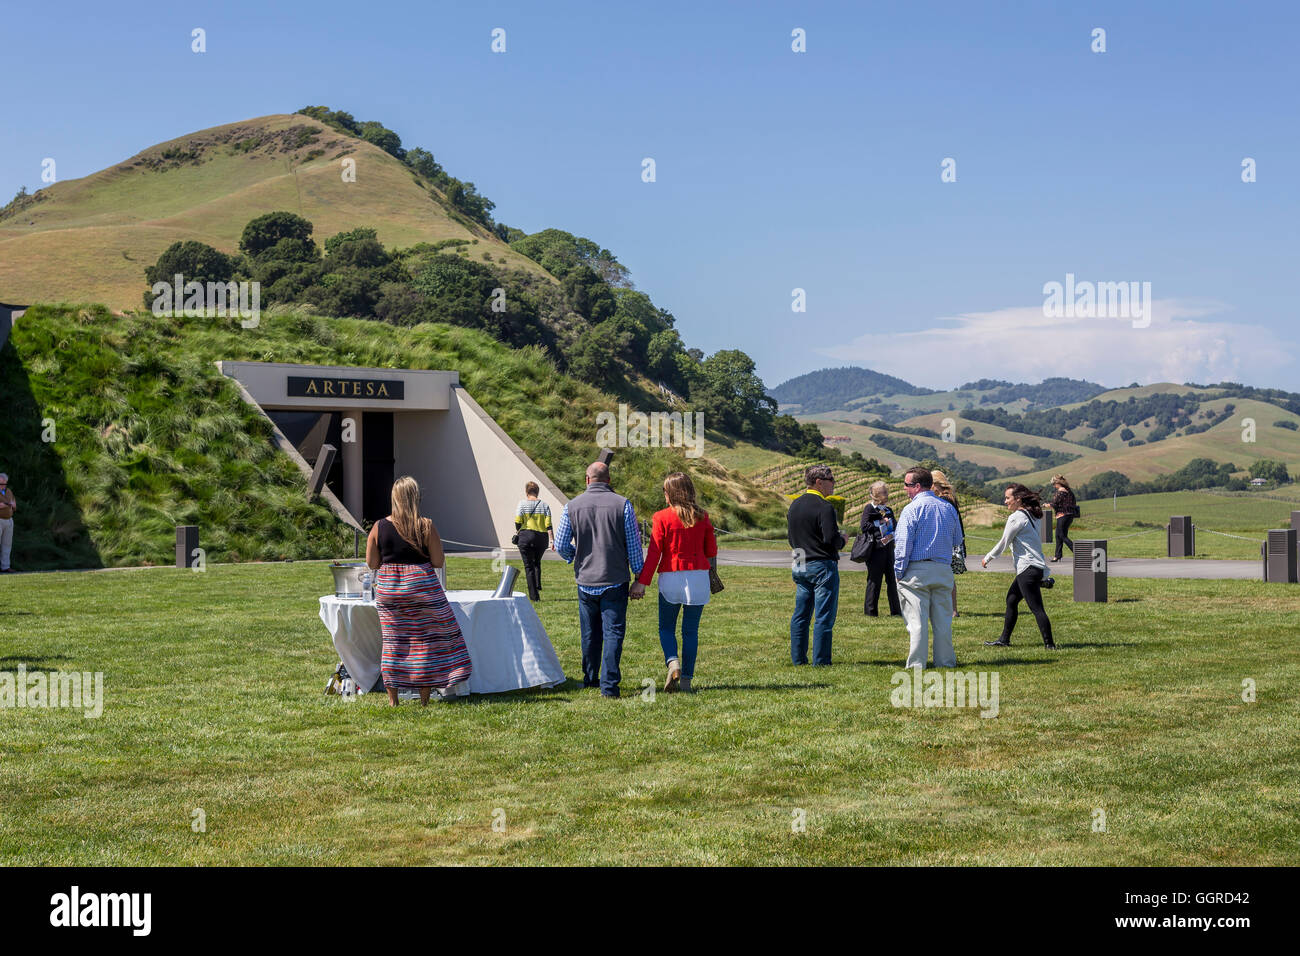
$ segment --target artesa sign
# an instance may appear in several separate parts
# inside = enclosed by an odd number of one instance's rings
[[[346,378],[287,376],[287,395],[292,397],[335,398],[354,398],[400,400],[404,399],[404,382],[399,380],[350,379]]]

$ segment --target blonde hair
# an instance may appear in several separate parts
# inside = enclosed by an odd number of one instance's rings
[[[888,484],[884,481],[876,481],[871,484],[869,491],[872,501],[877,504],[882,504],[888,501]]]
[[[1064,475],[1058,474],[1052,477],[1051,483],[1058,485],[1068,491],[1071,490],[1069,484]]]
[[[951,503],[955,506],[958,504],[957,498],[951,485],[945,480],[936,478],[933,482],[932,489],[933,493]]]
[[[391,502],[392,524],[402,538],[419,551],[427,552],[425,542],[425,520],[418,515],[421,496],[418,484],[415,479],[409,476],[402,476],[395,480],[391,493]]]
[[[664,489],[667,500],[683,524],[687,528],[694,526],[701,517],[708,516],[697,504],[692,480],[685,473],[677,472],[668,475],[664,483]]]

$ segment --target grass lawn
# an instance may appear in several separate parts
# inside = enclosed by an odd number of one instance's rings
[[[832,669],[792,668],[788,662],[789,575],[781,570],[725,568],[726,590],[705,613],[696,695],[639,695],[642,678],[663,679],[652,598],[632,606],[624,657],[624,698],[612,702],[574,686],[395,711],[375,694],[349,705],[321,693],[336,658],[316,609],[330,576],[321,563],[211,566],[204,574],[162,568],[10,577],[0,581],[0,669],[103,671],[105,704],[99,720],[68,710],[0,709],[0,860],[7,864],[787,864],[1296,864],[1300,858],[1300,657],[1296,650],[1300,587],[1241,582],[1111,580],[1109,605],[1075,605],[1059,589],[1048,598],[1062,652],[1045,652],[1027,614],[1009,651],[981,645],[998,631],[1006,575],[965,576],[955,630],[960,667],[999,674],[999,716],[984,720],[974,708],[895,709],[889,697],[907,645],[899,619],[861,617],[864,576],[846,574]],[[579,671],[576,605],[568,569],[548,564],[541,614],[570,677]],[[487,561],[451,559],[452,587],[489,587],[495,578]],[[1258,701],[1242,702],[1244,679],[1256,681]],[[206,833],[191,829],[197,808],[206,813]],[[1106,832],[1093,832],[1096,809],[1105,811]],[[797,810],[806,813],[806,832],[793,832]]]

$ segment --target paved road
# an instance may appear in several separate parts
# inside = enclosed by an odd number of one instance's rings
[[[1118,578],[1138,578],[1224,580],[1262,580],[1262,560],[1164,559],[1113,558],[1109,563],[1108,573]],[[726,566],[789,568],[790,554],[782,550],[757,550],[719,549],[719,565]],[[988,571],[1008,574],[1012,572],[1012,560],[1007,554],[990,563]],[[1073,569],[1069,557],[1050,565],[1053,576],[1060,577],[1072,576]],[[864,571],[863,565],[853,563],[843,556],[839,564],[842,571]],[[457,557],[493,558],[492,552],[448,552]],[[977,558],[967,558],[971,573],[984,573]],[[552,552],[547,552],[546,560],[562,560]],[[515,552],[509,549],[507,557],[517,559]]]

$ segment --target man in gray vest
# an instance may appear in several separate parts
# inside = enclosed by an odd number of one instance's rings
[[[630,580],[640,573],[644,561],[638,523],[632,503],[611,489],[608,465],[597,461],[586,468],[587,489],[564,507],[556,532],[556,550],[568,562],[574,564],[578,590],[584,687],[599,687],[603,697],[618,698],[621,677],[619,666],[624,636]]]

